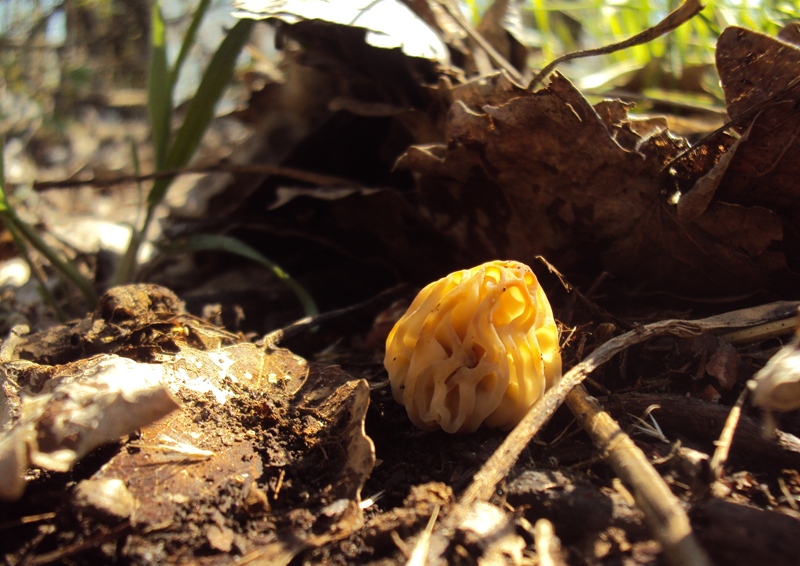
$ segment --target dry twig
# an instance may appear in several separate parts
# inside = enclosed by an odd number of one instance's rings
[[[516,68],[510,63],[476,30],[472,26],[457,8],[452,7],[449,2],[443,2],[440,4],[462,29],[480,48],[484,50],[493,61],[497,65],[508,74],[511,79],[521,85],[523,80],[522,76]]]
[[[560,566],[565,564],[560,555],[561,544],[559,539],[556,535],[552,524],[549,520],[542,518],[535,523],[534,530],[535,546],[540,566]]]
[[[640,327],[622,335],[611,339],[566,373],[558,384],[547,392],[531,409],[476,474],[468,487],[452,510],[447,520],[442,521],[443,528],[452,528],[475,501],[487,501],[492,495],[496,486],[509,472],[521,453],[535,435],[564,401],[571,390],[582,382],[591,372],[617,354],[634,345],[659,335],[668,334],[684,337],[690,337],[706,332],[749,327],[784,318],[792,314],[800,302],[782,301],[693,321],[679,320],[667,320]],[[691,548],[692,544],[677,540],[678,548],[665,549],[669,557],[679,556],[682,548]],[[654,518],[654,524],[659,524],[662,518]],[[650,511],[661,512],[657,506]],[[674,531],[663,535],[673,537]],[[661,534],[656,534],[656,538],[662,539]],[[668,522],[675,519],[666,518]]]
[[[597,447],[605,456],[619,478],[631,489],[637,505],[644,513],[653,534],[661,544],[670,564],[689,564],[704,566],[710,563],[705,553],[693,535],[689,519],[680,502],[643,453],[610,415],[603,410],[598,401],[590,396],[582,385],[577,385],[566,397],[567,404]]]
[[[358,181],[336,177],[329,175],[280,166],[247,164],[236,164],[220,162],[214,164],[165,170],[141,175],[122,175],[110,178],[72,179],[55,181],[38,181],[33,184],[34,190],[39,191],[88,185],[96,187],[108,187],[121,184],[147,181],[175,177],[180,175],[222,173],[243,175],[248,174],[271,176],[280,176],[322,187],[340,187],[357,188],[363,186]]]
[[[383,301],[388,297],[395,295],[398,291],[404,288],[404,285],[395,285],[364,301],[356,304],[311,316],[308,316],[295,321],[285,327],[280,328],[270,332],[263,337],[259,343],[268,349],[274,349],[283,340],[289,338],[309,329],[314,328],[322,324],[353,313],[360,310],[371,307]]]
[[[653,27],[647,29],[623,41],[603,47],[569,53],[557,58],[542,69],[531,81],[528,86],[528,90],[532,90],[561,63],[574,59],[611,53],[649,42],[663,35],[672,31],[699,13],[704,7],[700,0],[686,0],[681,5]]]
[[[599,347],[583,361],[566,373],[558,384],[548,391],[506,438],[500,446],[474,477],[472,482],[462,496],[461,503],[470,503],[477,500],[488,500],[497,484],[506,476],[524,448],[563,402],[569,392],[594,370],[617,354],[634,345],[659,335],[668,334],[685,337],[695,336],[710,331],[748,327],[787,317],[800,303],[783,301],[693,321],[679,320],[667,320],[640,327],[610,340]]]
[[[749,389],[745,387],[739,396],[734,406],[731,410],[719,439],[716,443],[716,448],[710,462],[710,469],[715,480],[719,480],[722,476],[723,469],[724,465],[728,458],[734,435],[737,426],[741,415],[741,411]]]

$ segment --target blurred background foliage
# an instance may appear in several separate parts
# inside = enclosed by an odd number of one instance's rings
[[[150,49],[151,0],[0,0],[0,70],[3,79],[0,85],[0,135],[9,138],[18,136],[29,137],[42,127],[48,135],[58,135],[66,120],[74,116],[77,107],[88,105],[107,106],[135,112],[144,108]],[[231,27],[236,22],[230,14],[232,4],[227,0],[214,0],[189,62],[184,66],[175,101],[180,104],[196,87],[202,70],[221,41],[226,27]],[[197,0],[168,0],[162,3],[171,56],[176,56],[186,29],[198,4]]]
[[[3,77],[0,96],[0,134],[9,137],[29,134],[43,125],[50,134],[57,133],[64,120],[73,114],[76,105],[97,100],[129,108],[144,102],[148,57],[150,0],[0,0],[0,67]],[[579,60],[564,66],[562,71],[584,89],[607,89],[620,86],[631,92],[667,91],[699,94],[719,103],[721,95],[713,68],[713,52],[717,35],[728,25],[739,25],[772,35],[799,14],[794,0],[708,0],[702,14],[675,32],[653,42],[602,57]],[[526,0],[519,5],[522,41],[533,48],[530,64],[538,68],[562,53],[609,44],[633,35],[654,24],[679,4],[679,0]],[[171,0],[164,3],[165,20],[172,36],[180,39],[198,0]],[[224,32],[220,21],[229,26],[230,0],[214,0],[210,20],[218,22],[197,43],[212,53]],[[491,3],[486,0],[463,0],[462,7],[476,25]],[[185,71],[191,82],[192,69]]]
[[[111,282],[134,280],[141,242],[157,241],[158,230],[148,231],[171,183],[165,179],[156,181],[145,200],[145,185],[92,192],[82,200],[68,192],[39,193],[32,189],[33,180],[102,179],[186,166],[204,134],[216,107],[217,116],[246,105],[250,91],[283,79],[275,61],[274,36],[265,25],[252,30],[231,16],[233,0],[162,0],[154,11],[153,0],[0,0],[0,139],[5,140],[7,194],[0,186],[0,222],[37,228],[47,225],[48,214],[69,205],[73,214],[92,214],[125,227],[123,260]],[[714,64],[714,49],[718,35],[729,25],[738,25],[775,36],[798,16],[795,0],[707,0],[704,12],[670,34],[649,43],[603,56],[572,60],[559,68],[591,101],[608,95],[636,102],[636,112],[670,113],[670,129],[681,136],[700,136],[719,127],[725,118],[725,105]],[[562,54],[618,43],[655,25],[681,3],[674,0],[509,0],[503,28],[485,24],[502,0],[446,0],[455,3],[479,31],[509,39],[506,30],[529,49],[520,61],[537,70]],[[253,250],[229,240],[206,240],[194,242],[195,249],[233,251],[254,260]],[[226,129],[216,131],[216,160],[226,158],[237,144],[226,142]],[[92,260],[82,267],[96,283],[112,269]],[[227,87],[230,68],[238,60],[238,79],[217,107],[217,96]],[[75,275],[88,305],[94,300],[91,284]],[[12,255],[7,237],[0,230],[0,259]],[[152,81],[151,52],[158,55],[161,80]],[[294,288],[308,312],[314,312],[313,302],[302,289]],[[255,260],[286,280],[286,274],[264,257]],[[31,228],[29,242],[37,250],[46,248]],[[213,63],[218,48],[228,54],[224,62]],[[27,215],[17,216],[14,207],[23,204]],[[103,209],[89,206],[107,196]],[[46,256],[50,264],[58,264],[56,254]],[[64,216],[56,211],[49,224]],[[235,43],[235,53],[224,46]],[[186,103],[197,90],[194,102]],[[70,266],[58,268],[68,274]]]
[[[577,61],[565,70],[565,74],[585,88],[627,85],[633,92],[650,89],[705,93],[722,102],[722,93],[713,69],[715,44],[718,36],[728,26],[736,25],[775,36],[781,28],[800,15],[795,0],[704,0],[705,8],[699,15],[673,32],[646,44],[607,55]],[[620,41],[656,24],[681,4],[679,0],[530,0],[523,4],[524,27],[529,33],[529,43],[536,49],[532,65],[539,68],[563,53],[597,47]],[[475,15],[477,1],[469,0]]]
[[[72,113],[76,104],[100,95],[110,88],[132,88],[144,84],[148,62],[148,34],[150,14],[149,0],[5,0],[0,3],[0,64],[3,74],[2,133],[8,137],[26,133],[30,128],[44,125],[52,128]]]

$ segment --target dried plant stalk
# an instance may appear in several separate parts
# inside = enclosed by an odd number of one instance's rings
[[[582,385],[578,385],[566,396],[566,403],[596,446],[605,456],[617,475],[631,490],[637,505],[644,513],[654,535],[661,544],[670,564],[691,564],[699,566],[710,565],[709,559],[693,535],[689,519],[680,502],[650,463],[645,455],[612,417],[602,409],[598,401],[590,396]]]

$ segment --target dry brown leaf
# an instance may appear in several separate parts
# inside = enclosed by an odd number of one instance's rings
[[[366,382],[351,379],[338,368],[311,364],[283,349],[267,353],[252,344],[240,344],[221,350],[206,352],[184,350],[176,357],[188,360],[175,375],[177,379],[195,365],[199,373],[189,383],[216,378],[203,366],[204,353],[217,374],[222,367],[227,385],[218,384],[231,395],[220,399],[179,386],[178,396],[184,397],[184,411],[143,430],[133,449],[120,452],[96,477],[124,479],[138,503],[132,522],[135,528],[125,549],[129,556],[155,555],[166,564],[175,560],[174,555],[158,555],[165,541],[183,546],[187,552],[202,553],[203,539],[188,533],[182,520],[209,527],[207,538],[218,557],[208,563],[229,563],[231,552],[272,557],[273,563],[284,562],[305,548],[344,538],[364,523],[359,505],[361,488],[374,464],[374,447],[362,428],[370,394]],[[237,534],[244,528],[255,528],[259,533],[246,537]],[[276,528],[293,534],[289,539],[277,535]],[[154,536],[151,529],[162,526]]]
[[[618,101],[607,101],[592,107],[566,79],[556,74],[548,87],[532,94],[505,88],[486,105],[470,90],[469,103],[457,99],[450,111],[446,146],[411,147],[398,164],[420,174],[422,206],[433,225],[474,261],[509,256],[523,261],[541,253],[569,272],[606,269],[629,280],[679,292],[744,291],[766,285],[769,272],[783,267],[783,257],[770,251],[770,245],[782,235],[768,210],[711,204],[692,222],[681,222],[669,198],[675,183],[658,172],[687,147],[684,141],[671,135],[662,120],[633,120],[627,116],[628,106]]]
[[[800,65],[800,51],[794,46],[765,35],[740,28],[732,27],[725,30],[719,39],[717,49],[717,64],[730,115],[740,132],[749,131],[747,139],[741,142],[720,184],[718,197],[728,202],[766,207],[780,214],[784,231],[784,250],[792,268],[796,270],[800,267],[800,184],[796,183],[800,175],[800,112],[797,107],[800,96],[800,81],[796,72]]]
[[[4,364],[2,371],[4,377],[13,375],[12,379],[5,383],[3,394],[0,398],[0,467],[4,479],[0,488],[0,500],[15,500],[23,495],[27,470],[34,467],[66,473],[80,460],[97,447],[117,441],[121,437],[165,416],[179,407],[162,382],[162,367],[152,364],[140,364],[132,360],[115,356],[102,355],[60,366],[41,366],[37,364]]]
[[[367,43],[376,47],[387,49],[399,48],[409,56],[430,58],[444,64],[449,63],[449,55],[446,46],[440,37],[418,16],[407,6],[398,0],[377,0],[368,3],[350,0],[341,0],[336,3],[320,0],[287,0],[280,2],[265,2],[249,0],[236,0],[234,15],[241,18],[264,19],[278,19],[289,24],[305,21],[324,22],[363,29]]]
[[[696,220],[707,210],[715,195],[716,191],[737,151],[740,144],[747,140],[752,127],[751,126],[720,156],[713,167],[705,174],[697,178],[692,188],[681,196],[677,204],[678,219],[683,222],[690,222]]]
[[[720,340],[718,348],[711,356],[706,366],[706,370],[709,375],[715,377],[722,391],[730,391],[737,383],[739,376],[742,362],[738,352],[730,343]]]

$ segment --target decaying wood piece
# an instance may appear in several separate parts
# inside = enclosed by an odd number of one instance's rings
[[[696,532],[698,537],[709,551],[716,564],[746,565],[751,564],[768,564],[772,566],[793,565],[797,563],[797,541],[800,536],[800,519],[776,510],[763,510],[715,498],[710,498],[691,510],[692,521],[697,525]]]

